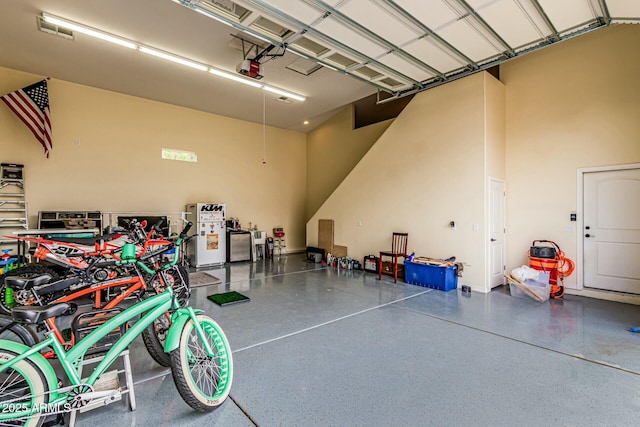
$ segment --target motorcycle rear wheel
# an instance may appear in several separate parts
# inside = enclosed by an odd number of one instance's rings
[[[4,281],[5,277],[18,277],[27,278],[36,277],[45,274],[51,275],[51,282],[59,280],[60,276],[55,271],[50,268],[38,265],[24,265],[26,266],[19,267],[6,273],[0,277],[0,313],[7,315],[11,315],[11,308],[17,305],[33,305],[33,303],[26,301],[9,301],[9,294]]]

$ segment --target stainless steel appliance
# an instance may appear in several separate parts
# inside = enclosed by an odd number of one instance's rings
[[[231,230],[227,229],[227,262],[246,261],[250,261],[252,249],[251,240],[251,232],[239,230]]]

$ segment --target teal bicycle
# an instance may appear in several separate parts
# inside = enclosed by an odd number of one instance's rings
[[[233,377],[232,353],[226,336],[217,323],[200,310],[182,306],[171,287],[167,287],[164,292],[141,301],[123,311],[110,316],[105,313],[105,321],[86,335],[70,349],[66,350],[51,330],[44,340],[30,347],[12,341],[0,340],[0,425],[40,426],[48,415],[69,413],[91,403],[99,402],[106,404],[117,399],[122,390],[95,390],[96,382],[139,335],[159,318],[171,311],[171,325],[166,335],[164,351],[170,354],[172,375],[177,389],[186,403],[199,412],[209,412],[220,406],[229,395]],[[67,303],[59,303],[46,306],[15,307],[12,311],[14,320],[30,324],[46,324],[46,319],[63,315],[74,309]],[[120,331],[89,377],[83,380],[81,376],[82,363],[86,355],[102,342],[114,336],[114,331]],[[53,350],[68,380],[68,385],[63,385],[49,361],[40,354],[47,347]],[[132,247],[131,255],[123,258],[122,262],[139,263]],[[189,223],[176,241],[176,247],[180,244],[190,226]],[[177,252],[173,261],[161,268],[168,268],[178,262]],[[135,323],[128,327],[129,322],[136,319]]]

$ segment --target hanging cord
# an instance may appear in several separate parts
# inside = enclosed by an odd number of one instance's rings
[[[263,154],[262,163],[263,165],[267,163],[266,154],[266,94],[263,90]]]
[[[562,280],[566,277],[570,276],[574,272],[575,268],[575,263],[570,259],[566,257],[563,251],[559,250],[557,255],[558,265],[558,275]]]

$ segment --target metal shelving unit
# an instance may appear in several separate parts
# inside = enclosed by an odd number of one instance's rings
[[[8,239],[3,236],[11,235],[14,231],[25,230],[29,230],[28,213],[25,189],[24,170],[24,166],[20,164],[2,163],[0,165],[0,249],[17,248],[17,241],[12,239]],[[11,254],[17,255],[17,250]]]

